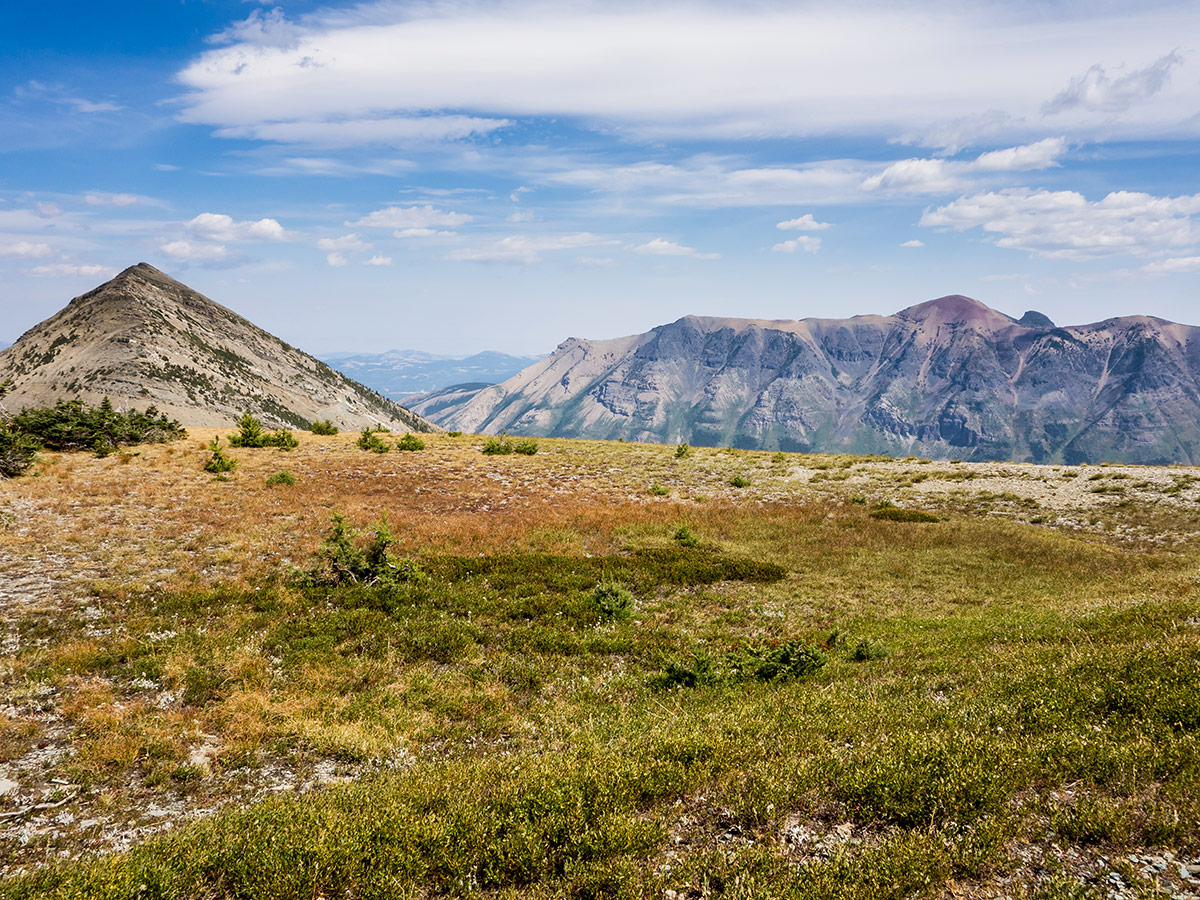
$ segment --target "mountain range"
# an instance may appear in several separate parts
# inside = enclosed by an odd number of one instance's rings
[[[0,352],[0,383],[13,382],[3,402],[9,410],[53,404],[58,398],[78,398],[93,404],[108,396],[117,408],[144,408],[151,405],[187,426],[225,426],[247,410],[270,426],[306,428],[314,420],[329,419],[342,428],[356,429],[381,424],[395,430],[432,431],[435,427],[416,414],[356,382],[144,262],[126,269],[108,282],[79,297]]]
[[[645,333],[609,340],[568,339],[545,359],[497,385],[450,388],[420,399],[412,408],[445,428],[473,432],[615,439],[813,452],[844,452],[1043,462],[1200,463],[1200,329],[1148,316],[1116,317],[1092,324],[1060,327],[1036,311],[1017,320],[968,297],[953,295],[915,305],[888,316],[866,315],[845,319],[761,320],[688,316]]]
[[[401,402],[454,385],[466,383],[489,385],[503,381],[540,360],[543,356],[515,356],[494,351],[487,351],[465,356],[436,355],[416,350],[393,350],[378,354],[335,353],[320,356],[329,365],[394,400]]]

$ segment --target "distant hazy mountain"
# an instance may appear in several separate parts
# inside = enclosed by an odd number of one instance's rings
[[[398,400],[435,391],[453,385],[468,383],[494,384],[505,380],[532,364],[542,360],[541,356],[526,357],[488,351],[466,356],[442,356],[414,350],[393,350],[380,354],[362,354],[342,353],[322,355],[322,359],[333,367],[388,397]]]
[[[28,331],[0,354],[0,382],[11,377],[14,386],[2,401],[9,410],[51,404],[58,398],[79,398],[94,404],[107,395],[118,408],[155,406],[185,425],[228,425],[247,409],[272,426],[306,427],[312,420],[329,418],[342,428],[359,428],[380,423],[395,429],[431,431],[429,422],[348,378],[143,262],[126,270],[107,283],[75,299],[56,314]]]
[[[1200,463],[1200,329],[1146,316],[1114,318],[1090,325],[1059,327],[1035,311],[1016,321],[968,297],[949,296],[910,307],[890,316],[858,316],[844,320],[775,321],[688,317],[639,335],[604,341],[568,339],[549,357],[494,387],[439,392],[412,405],[443,427],[468,431],[638,440],[826,452],[843,451],[981,459],[1081,462]]]

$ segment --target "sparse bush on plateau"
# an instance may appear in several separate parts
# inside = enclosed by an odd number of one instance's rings
[[[313,435],[330,436],[338,434],[339,430],[337,426],[329,419],[313,421],[310,430]]]
[[[234,447],[251,448],[273,447],[288,452],[298,446],[298,442],[289,430],[280,429],[269,433],[264,430],[260,421],[249,412],[245,412],[239,420],[239,430],[236,434],[229,436],[230,445]]]
[[[403,451],[417,451],[424,450],[426,446],[423,440],[412,433],[405,433],[396,443],[397,449]]]
[[[682,443],[677,445],[674,452],[674,458],[679,459],[688,458],[691,454],[691,449],[688,443]]]
[[[647,490],[653,496],[665,496],[669,495],[670,491],[658,482],[654,481]]]
[[[635,599],[633,593],[621,584],[617,582],[602,582],[596,586],[592,594],[598,610],[603,619],[614,621],[624,621],[629,619],[633,610]]]
[[[392,534],[385,515],[372,525],[369,532],[363,532],[348,524],[344,516],[335,511],[333,515],[333,523],[327,532],[323,545],[316,553],[317,563],[304,574],[304,580],[311,584],[331,586],[353,584],[368,586],[385,585],[423,580],[424,576],[419,566],[412,560],[395,558],[388,551],[397,542]]]
[[[693,548],[698,547],[700,542],[698,537],[687,524],[682,524],[675,529],[674,538],[675,542],[684,547]]]
[[[356,446],[360,449],[377,453],[387,453],[390,449],[390,444],[382,439],[376,430],[367,427],[362,430],[356,442]]]
[[[0,422],[0,477],[14,477],[24,473],[32,465],[39,447],[38,442],[18,429],[10,422]]]
[[[509,439],[503,434],[499,438],[489,437],[485,442],[481,451],[486,455],[507,455],[511,454],[534,455],[538,450],[538,444],[536,440],[526,439],[515,442]]]
[[[211,455],[204,465],[204,470],[214,474],[221,475],[233,471],[238,463],[236,458],[226,456],[220,447],[220,438],[215,436],[208,446]]]
[[[266,484],[271,486],[278,485],[291,485],[295,484],[297,480],[295,475],[289,471],[285,470],[272,474],[266,478]]]
[[[526,439],[513,444],[513,452],[517,454],[528,455],[535,455],[538,450],[538,444],[536,440],[530,439]]]
[[[732,487],[739,488],[748,487],[751,483],[748,478],[740,474],[739,474],[730,479],[729,483]]]
[[[52,407],[24,409],[9,420],[9,425],[49,450],[70,451],[88,449],[103,457],[120,447],[143,443],[159,443],[186,437],[186,430],[176,422],[159,413],[156,407],[150,405],[144,413],[137,410],[118,412],[106,396],[98,407],[91,407],[79,400],[60,400]]]

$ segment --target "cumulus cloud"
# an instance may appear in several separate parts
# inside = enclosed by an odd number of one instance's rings
[[[349,259],[343,254],[339,252],[328,253],[326,259],[329,266],[336,267],[343,267],[349,265]]]
[[[1183,64],[1183,56],[1177,50],[1160,58],[1147,67],[1135,70],[1114,79],[1109,76],[1105,67],[1099,64],[1093,65],[1082,75],[1072,79],[1067,88],[1041,106],[1042,115],[1052,115],[1075,109],[1111,113],[1122,112],[1151,98],[1165,87],[1173,69]]]
[[[1065,138],[1053,137],[1029,144],[986,152],[969,161],[956,161],[937,158],[901,160],[890,165],[880,173],[865,179],[860,186],[867,191],[882,190],[909,193],[947,193],[965,187],[967,177],[973,174],[1028,171],[1058,166],[1057,160],[1068,150]]]
[[[185,228],[192,234],[215,242],[250,241],[284,241],[290,236],[276,219],[266,218],[255,221],[236,221],[230,216],[222,214],[202,213],[186,223]]]
[[[26,270],[27,274],[37,277],[65,277],[78,278],[82,277],[110,279],[117,274],[115,269],[101,265],[84,265],[64,263],[37,266]]]
[[[776,228],[782,230],[812,231],[829,229],[831,227],[830,223],[824,223],[815,220],[812,214],[806,214],[797,218],[784,221],[777,223]]]
[[[688,257],[698,259],[720,259],[720,253],[704,253],[687,246],[661,238],[655,238],[643,244],[630,247],[633,252],[648,255]]]
[[[380,254],[376,254],[362,263],[369,266],[392,266],[393,262],[392,257]]]
[[[1200,240],[1200,230],[1192,217],[1200,212],[1200,194],[1175,197],[1161,197],[1135,192],[1114,192],[1097,201],[1088,201],[1082,194],[1071,191],[1054,191],[1019,188],[964,196],[948,204],[925,212],[920,220],[920,225],[962,231],[977,228],[994,237],[997,246],[1022,250],[1041,257],[1078,260],[1121,255],[1152,257],[1195,246]]]
[[[898,245],[902,248],[910,248],[915,249],[925,247],[925,243],[917,239],[911,239]]]
[[[803,235],[794,239],[775,244],[772,248],[772,251],[793,254],[798,250],[814,254],[820,251],[822,243],[821,239],[811,236]]]
[[[0,243],[0,258],[31,259],[44,258],[51,255],[53,251],[49,244],[42,243],[36,243],[25,241],[19,241],[11,244]]]
[[[344,223],[350,227],[377,228],[387,228],[396,229],[395,237],[423,237],[451,235],[455,232],[438,229],[452,228],[473,221],[473,217],[467,214],[441,210],[429,205],[408,207],[392,206],[377,210],[355,221]]]
[[[513,235],[480,246],[456,249],[446,255],[446,259],[479,262],[536,263],[541,261],[543,252],[614,244],[618,242],[599,235],[583,232],[557,235]]]

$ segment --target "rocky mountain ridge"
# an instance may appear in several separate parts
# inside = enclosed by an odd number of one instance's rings
[[[12,379],[12,388],[2,401],[9,410],[53,404],[58,398],[78,398],[94,404],[107,395],[118,408],[143,408],[152,405],[187,426],[225,426],[247,409],[270,426],[303,428],[316,419],[330,419],[340,427],[354,429],[381,424],[393,429],[429,431],[437,428],[419,416],[350,379],[147,264],[142,263],[126,269],[109,282],[73,300],[52,317],[35,326],[0,354],[0,383]]]
[[[889,316],[867,315],[846,319],[758,320],[689,316],[642,334],[597,342],[571,338],[546,359],[496,386],[436,393],[412,405],[443,427],[466,431],[690,443],[814,452],[848,452],[1044,462],[1200,463],[1200,329],[1148,316],[1121,317],[1087,325],[1060,327],[1034,311],[1017,320],[968,297],[953,295],[915,305]]]

